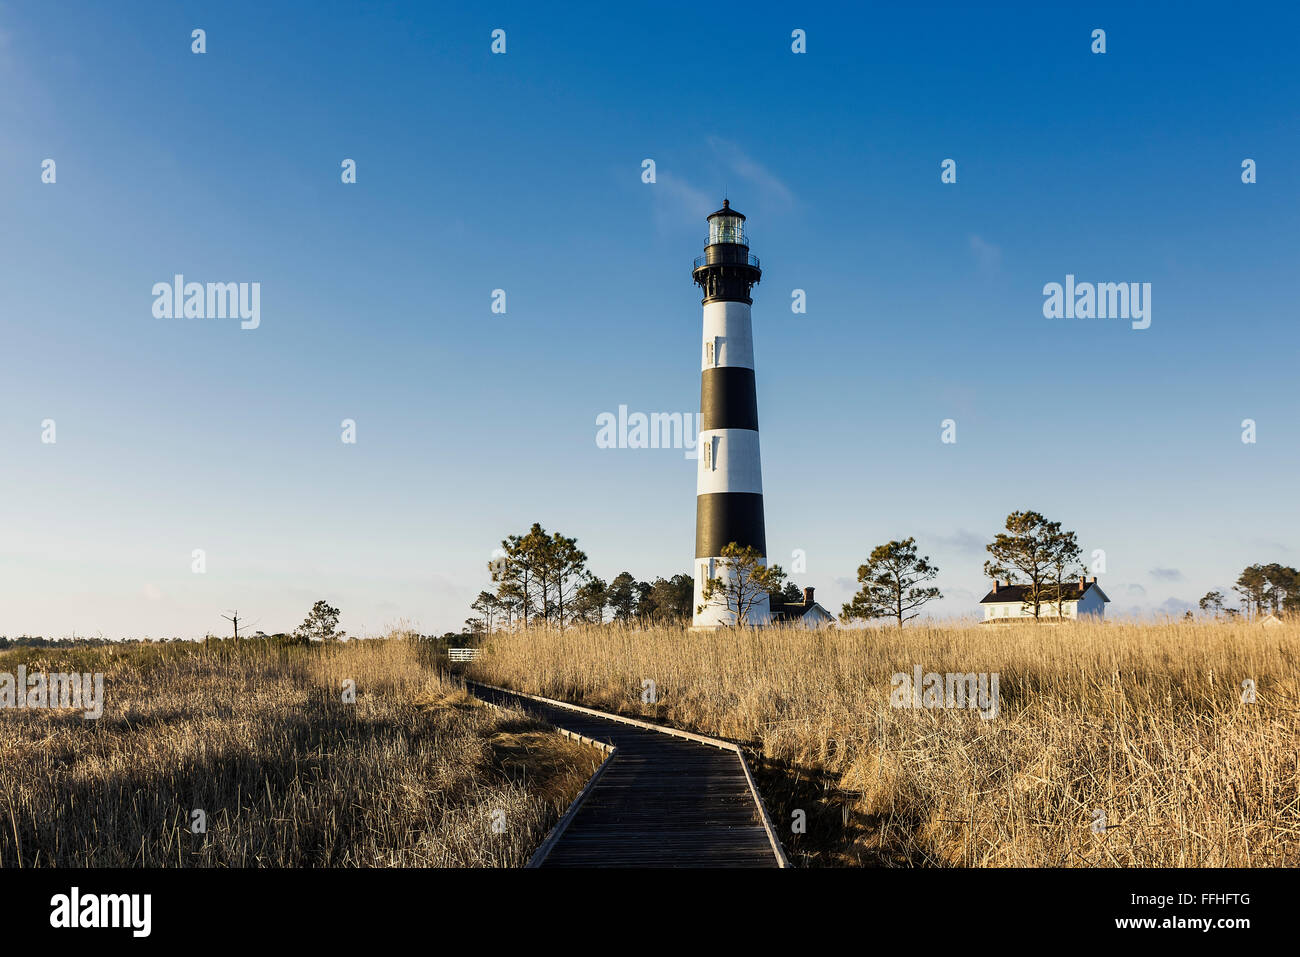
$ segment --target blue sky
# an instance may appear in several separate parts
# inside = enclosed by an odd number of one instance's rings
[[[0,14],[0,634],[203,635],[234,607],[266,631],[292,629],[321,596],[343,609],[343,627],[368,634],[404,619],[431,633],[460,627],[500,538],[535,521],[578,537],[598,575],[687,572],[693,552],[695,464],[678,450],[598,449],[600,412],[697,410],[700,302],[689,271],[723,192],[746,215],[765,272],[753,306],[769,550],[784,565],[802,548],[808,570],[793,577],[837,611],[872,545],[911,534],[941,568],[941,616],[968,613],[985,590],[982,547],[1013,508],[1036,508],[1077,531],[1084,550],[1105,549],[1111,614],[1179,609],[1257,560],[1300,564],[1296,293],[1300,165],[1295,10],[1177,5],[813,10],[791,4],[634,6],[497,4],[453,11],[426,4],[228,3],[3,3]],[[196,282],[261,282],[261,322],[154,318],[152,286],[179,273]],[[1116,320],[1043,318],[1043,285],[1078,280],[1152,283],[1151,328]],[[792,289],[807,290],[807,314],[791,313]],[[1106,29],[1107,53],[1090,53],[1092,29]],[[939,182],[943,159],[957,160],[957,183]],[[340,183],[342,159],[357,161],[357,183]],[[507,53],[489,52],[494,28],[506,30]],[[807,31],[807,54],[791,53],[793,29]],[[357,421],[357,443],[340,441],[342,419]],[[207,53],[191,53],[192,29],[206,30]],[[1258,442],[1242,443],[1242,419],[1257,421]],[[1258,183],[1240,182],[1246,157],[1258,163]],[[939,442],[946,418],[957,420],[957,443]],[[44,159],[57,161],[57,183],[40,182]],[[490,312],[495,288],[507,292],[506,315]],[[206,551],[207,573],[191,572],[192,550]],[[657,182],[642,183],[643,159],[655,160]],[[57,442],[41,442],[43,420],[55,420]]]

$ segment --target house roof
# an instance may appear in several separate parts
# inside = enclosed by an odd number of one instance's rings
[[[995,591],[991,590],[981,599],[980,604],[1025,602],[1029,586],[1022,584],[1000,584]],[[1111,601],[1094,581],[1088,581],[1081,587],[1079,581],[1073,581],[1064,587],[1062,601],[1080,601],[1089,589],[1095,589],[1103,602]],[[1040,603],[1055,603],[1055,588],[1051,585],[1045,585],[1040,599]]]
[[[797,619],[803,617],[814,608],[818,609],[830,619],[834,618],[827,610],[815,601],[811,603],[800,602],[790,603],[770,602],[770,612],[774,618]]]

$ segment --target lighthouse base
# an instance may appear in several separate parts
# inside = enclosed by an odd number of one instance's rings
[[[744,622],[738,621],[734,598],[729,606],[725,593],[716,593],[706,602],[703,593],[705,582],[711,578],[721,578],[731,587],[736,573],[725,558],[696,558],[692,630],[711,630],[738,626],[751,627],[763,627],[772,623],[769,599],[766,593],[754,599],[746,610]]]

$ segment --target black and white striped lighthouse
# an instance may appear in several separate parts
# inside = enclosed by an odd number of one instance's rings
[[[758,258],[750,253],[743,215],[731,209],[726,199],[722,208],[708,216],[709,234],[703,256],[695,259],[693,278],[703,291],[703,320],[701,412],[697,466],[697,506],[694,626],[709,628],[735,624],[735,614],[716,598],[705,607],[702,591],[706,579],[728,576],[720,555],[728,542],[751,547],[766,556],[751,311],[751,289],[762,278]],[[747,624],[762,625],[770,622],[770,607],[765,595],[748,610]]]

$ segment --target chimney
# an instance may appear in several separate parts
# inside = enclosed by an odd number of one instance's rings
[[[804,587],[804,603],[805,607],[810,607],[814,602],[814,587]]]
[[[1081,592],[1085,590],[1088,583],[1086,577],[1080,574],[1079,581],[1079,588]]]
[[[1098,580],[1096,576],[1093,576],[1090,581],[1094,584],[1096,584]]]
[[[993,592],[995,595],[998,591],[999,586],[999,582],[995,577],[993,584]]]

